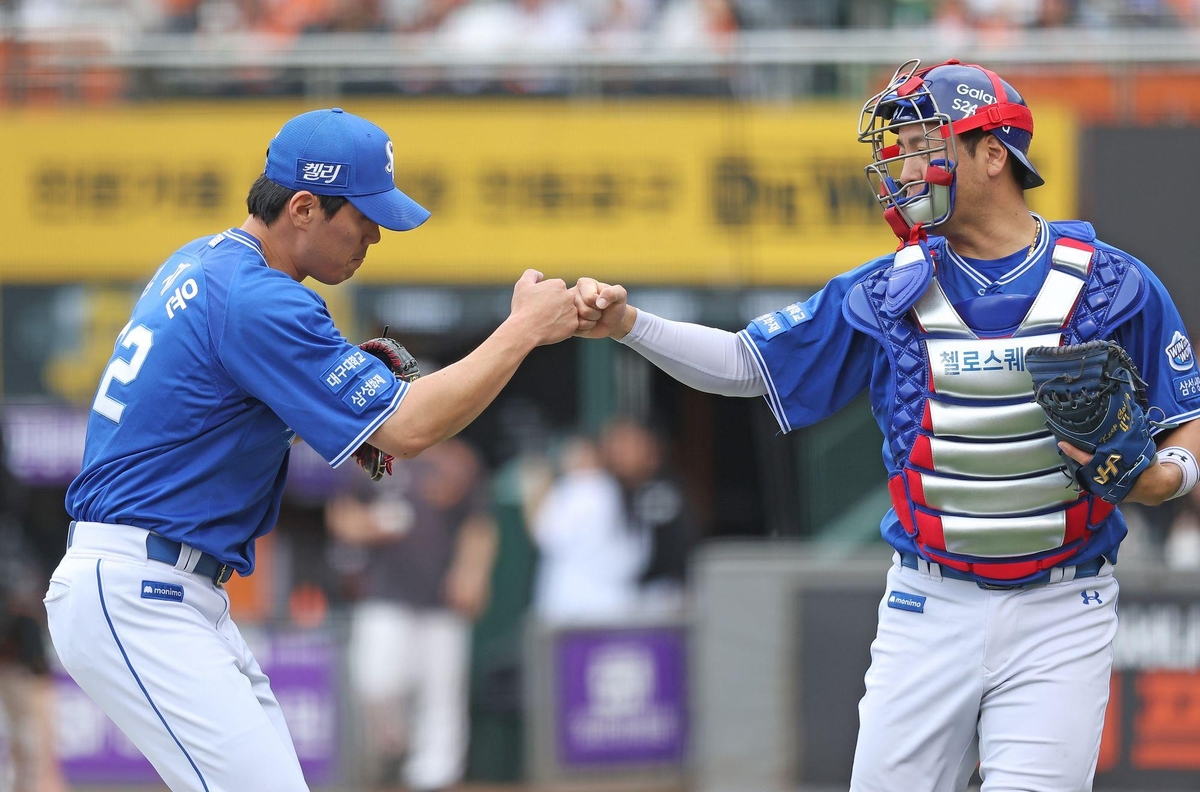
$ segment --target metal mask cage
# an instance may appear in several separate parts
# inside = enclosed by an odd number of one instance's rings
[[[948,219],[953,206],[946,199],[936,200],[936,187],[949,187],[957,161],[957,140],[950,116],[938,110],[934,97],[922,80],[918,59],[911,59],[898,68],[885,88],[863,104],[857,140],[872,146],[872,163],[864,168],[874,195],[886,214],[899,213],[910,227],[920,223],[927,228],[939,225]],[[898,134],[907,127],[920,127],[926,147],[901,153],[897,143],[888,144],[885,133]],[[908,160],[921,159],[920,179],[901,180],[901,174]],[[913,212],[914,205],[923,201],[944,205],[927,207],[925,212]],[[932,174],[929,170],[929,164],[938,166]]]

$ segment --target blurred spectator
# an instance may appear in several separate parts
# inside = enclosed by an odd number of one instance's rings
[[[171,33],[194,33],[198,31],[200,23],[200,8],[203,0],[161,0],[162,11],[163,15],[161,25],[164,32]]]
[[[449,15],[469,0],[384,0],[384,15],[387,25],[395,31],[407,33],[426,33],[438,29]]]
[[[635,612],[673,612],[683,608],[685,579],[689,554],[696,540],[696,525],[688,511],[680,483],[665,471],[663,443],[653,431],[637,421],[622,418],[604,427],[599,444],[581,436],[570,439],[560,452],[560,477],[548,488],[530,520],[533,537],[540,552],[534,603],[536,614],[548,621],[621,619]],[[539,500],[531,493],[527,500]]]
[[[67,787],[54,750],[54,697],[44,636],[44,611],[40,599],[48,584],[28,536],[18,486],[6,468],[3,439],[0,435],[0,702],[3,706],[12,778],[12,792],[63,792]]]
[[[657,34],[661,45],[670,48],[708,49],[727,45],[733,35],[738,31],[739,25],[733,8],[728,0],[668,0],[658,24]]]
[[[664,444],[659,436],[645,425],[630,419],[620,419],[606,427],[602,435],[602,454],[607,467],[621,486],[625,524],[628,530],[648,543],[647,557],[639,577],[641,610],[674,611],[683,608],[685,579],[689,555],[697,538],[696,524],[687,508],[681,483],[665,469]]]
[[[587,18],[579,6],[570,0],[515,0],[511,3],[492,0],[478,0],[459,5],[448,15],[440,32],[439,42],[443,46],[475,54],[509,51],[524,52],[570,52],[587,43],[588,35]]]
[[[328,501],[327,518],[332,534],[357,555],[357,563],[342,567],[353,572],[347,579],[348,595],[355,599],[348,651],[352,689],[362,707],[364,748],[372,782],[388,787],[400,779],[391,777],[402,760],[404,780],[413,791],[444,789],[460,781],[466,756],[469,625],[486,607],[497,538],[480,456],[464,442],[454,438],[429,449],[416,459],[395,461],[393,476],[373,483],[357,470],[354,487]]]
[[[609,0],[609,2],[593,4],[591,16],[596,20],[596,41],[600,44],[619,44],[623,37],[635,36],[650,30],[657,18],[659,7],[657,0]]]
[[[560,476],[550,487],[531,520],[532,536],[540,552],[533,607],[538,616],[547,621],[618,619],[631,613],[638,600],[639,577],[647,564],[649,546],[643,535],[633,532],[625,519],[621,484],[604,466],[598,448],[591,440],[579,436],[567,441],[560,454]]]

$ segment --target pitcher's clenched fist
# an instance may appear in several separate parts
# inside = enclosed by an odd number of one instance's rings
[[[542,273],[533,269],[527,269],[515,285],[511,305],[510,319],[520,323],[537,345],[556,343],[574,335],[578,329],[579,325],[574,289],[568,289],[562,279],[545,279]]]

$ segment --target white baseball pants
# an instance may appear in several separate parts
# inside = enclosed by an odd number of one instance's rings
[[[859,706],[860,726],[851,785],[851,792],[962,792],[978,762],[983,792],[1083,792],[1092,789],[1111,677],[1112,643],[1117,627],[1118,584],[1108,563],[1097,576],[1015,590],[987,590],[967,581],[940,578],[936,564],[928,573],[900,566],[898,559],[888,574],[888,589],[879,607],[879,625],[866,678],[866,693]]]
[[[173,792],[309,792],[287,727],[268,681],[230,617],[228,594],[209,579],[146,558],[146,531],[125,526],[77,522],[71,546],[53,575],[45,601],[53,643],[64,668],[149,760]]]

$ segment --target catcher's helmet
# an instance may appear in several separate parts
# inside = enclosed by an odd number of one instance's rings
[[[1019,179],[1026,190],[1045,183],[1027,157],[1033,134],[1033,117],[1025,101],[1011,85],[986,68],[953,60],[921,70],[915,58],[898,68],[886,88],[864,104],[859,131],[859,141],[873,144],[873,162],[866,170],[889,221],[898,232],[897,221],[910,228],[919,224],[929,228],[945,222],[953,212],[955,167],[957,162],[956,136],[978,128],[995,135],[1017,160]],[[908,124],[921,125],[928,144],[924,150],[901,153],[896,145],[885,145],[884,132],[895,132]],[[903,185],[898,180],[905,159],[916,156],[928,157],[928,164],[919,195],[913,192],[914,183]]]

